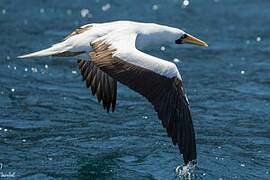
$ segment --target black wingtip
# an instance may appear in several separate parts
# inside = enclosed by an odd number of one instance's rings
[[[196,167],[197,165],[197,160],[195,159],[190,161],[185,162],[185,165],[194,166]]]
[[[178,145],[180,152],[183,156],[184,161],[185,165],[190,164],[191,164],[195,165],[197,162],[196,151],[188,152],[183,152],[183,151],[182,147],[181,150],[179,145]]]

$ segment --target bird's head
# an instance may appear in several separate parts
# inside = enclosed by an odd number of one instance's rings
[[[172,44],[190,44],[202,46],[207,47],[208,45],[204,42],[203,41],[196,38],[191,35],[180,29],[166,26],[160,26],[156,28],[155,31],[157,31],[156,35],[161,42]]]
[[[180,29],[172,27],[162,25],[154,24],[150,23],[152,24],[147,24],[143,26],[144,27],[139,30],[139,35],[137,39],[136,45],[139,49],[145,47],[154,45],[169,44],[192,44],[207,47],[208,45],[204,42],[194,37]]]
[[[203,41],[196,38],[189,34],[184,32],[185,31],[181,31],[180,35],[178,35],[175,41],[176,44],[192,44],[206,47],[208,46],[207,43],[206,43]]]

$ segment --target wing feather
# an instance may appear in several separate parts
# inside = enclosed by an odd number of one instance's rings
[[[82,80],[86,82],[86,86],[87,88],[91,87],[92,95],[97,95],[97,97],[99,104],[102,100],[103,107],[109,112],[111,107],[113,113],[114,112],[116,104],[117,90],[117,81],[113,79],[108,74],[104,72],[92,62],[87,60],[78,60],[78,68],[81,70]]]
[[[116,54],[118,50],[113,48],[113,46],[106,45],[104,42],[96,42],[91,44],[94,52],[89,53],[93,62],[97,66],[104,72],[110,75],[114,79],[146,97],[153,105],[158,114],[159,119],[161,119],[163,126],[167,131],[169,137],[171,137],[174,145],[178,144],[179,150],[183,155],[185,163],[191,162],[196,163],[196,151],[195,136],[192,121],[190,114],[189,105],[183,90],[182,82],[180,76],[170,77],[165,76],[140,66],[132,64],[126,60],[120,59]],[[134,56],[132,57],[134,62]]]
[[[77,29],[70,34],[66,37],[65,36],[64,41],[68,39],[73,36],[80,34],[88,30],[93,26],[89,24],[90,25],[86,25]]]

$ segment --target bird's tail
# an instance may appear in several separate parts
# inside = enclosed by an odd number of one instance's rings
[[[32,53],[24,55],[18,56],[18,58],[28,58],[33,57],[50,56],[66,56],[77,55],[77,53],[74,54],[68,51],[72,49],[68,44],[64,42],[59,42],[61,43],[56,44],[49,48]]]

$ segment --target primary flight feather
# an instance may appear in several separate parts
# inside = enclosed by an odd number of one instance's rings
[[[78,66],[81,71],[83,79],[86,83],[87,88],[91,87],[92,94],[97,95],[98,101],[103,103],[103,106],[109,113],[110,109],[115,110],[117,93],[117,81],[127,86],[147,98],[154,108],[167,131],[168,136],[171,137],[174,145],[178,145],[180,152],[183,156],[185,164],[191,162],[195,165],[197,157],[196,150],[195,135],[187,97],[184,91],[181,76],[175,64],[155,57],[147,54],[141,51],[145,47],[164,44],[181,44],[188,43],[207,47],[206,43],[194,37],[179,29],[152,23],[143,23],[128,21],[116,21],[107,23],[94,23],[83,26],[76,30],[68,36],[61,42],[54,45],[50,48],[26,55],[20,56],[17,58],[24,58],[46,56],[73,56],[78,59]]]

